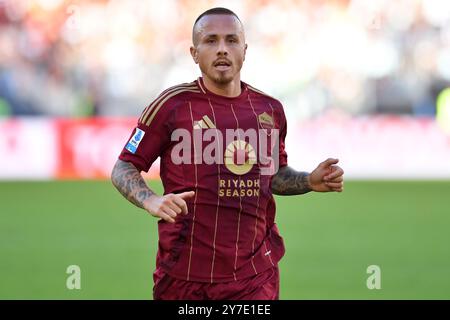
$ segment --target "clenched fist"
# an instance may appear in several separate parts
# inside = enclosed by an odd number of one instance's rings
[[[342,168],[336,165],[339,160],[337,159],[330,158],[319,164],[317,168],[313,171],[311,173],[308,178],[310,187],[313,191],[322,192],[328,192],[332,191],[337,192],[343,192],[343,176],[344,172]]]

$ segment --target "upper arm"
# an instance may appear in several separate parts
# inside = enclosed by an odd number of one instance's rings
[[[278,101],[276,101],[277,124],[278,130],[279,128],[279,147],[278,151],[279,165],[279,169],[288,165],[288,156],[286,150],[285,141],[287,133],[287,122],[282,104]]]
[[[142,113],[136,126],[133,130],[123,149],[119,157],[120,160],[130,162],[140,171],[148,171],[152,164],[163,152],[169,145],[172,125],[171,125],[173,117],[172,107],[168,102],[161,105],[150,104]]]

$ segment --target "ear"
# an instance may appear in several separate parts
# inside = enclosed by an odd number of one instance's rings
[[[246,52],[248,47],[248,46],[246,43],[244,49],[244,54],[243,61],[245,61]]]
[[[196,64],[198,64],[198,52],[196,48],[192,46],[190,48],[190,52],[193,59]]]

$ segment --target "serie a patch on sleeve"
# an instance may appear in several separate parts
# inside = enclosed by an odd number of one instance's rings
[[[138,128],[136,128],[136,131],[127,144],[126,147],[127,150],[134,154],[136,151],[145,134],[146,133],[142,130]]]

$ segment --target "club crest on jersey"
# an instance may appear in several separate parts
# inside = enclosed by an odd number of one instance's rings
[[[126,147],[127,150],[134,154],[136,151],[145,134],[146,133],[142,130],[138,128],[136,128],[136,131],[132,137],[127,144]]]
[[[259,113],[258,118],[259,122],[262,128],[267,129],[271,129],[274,127],[274,123],[273,119],[268,113],[264,112],[260,114]]]

